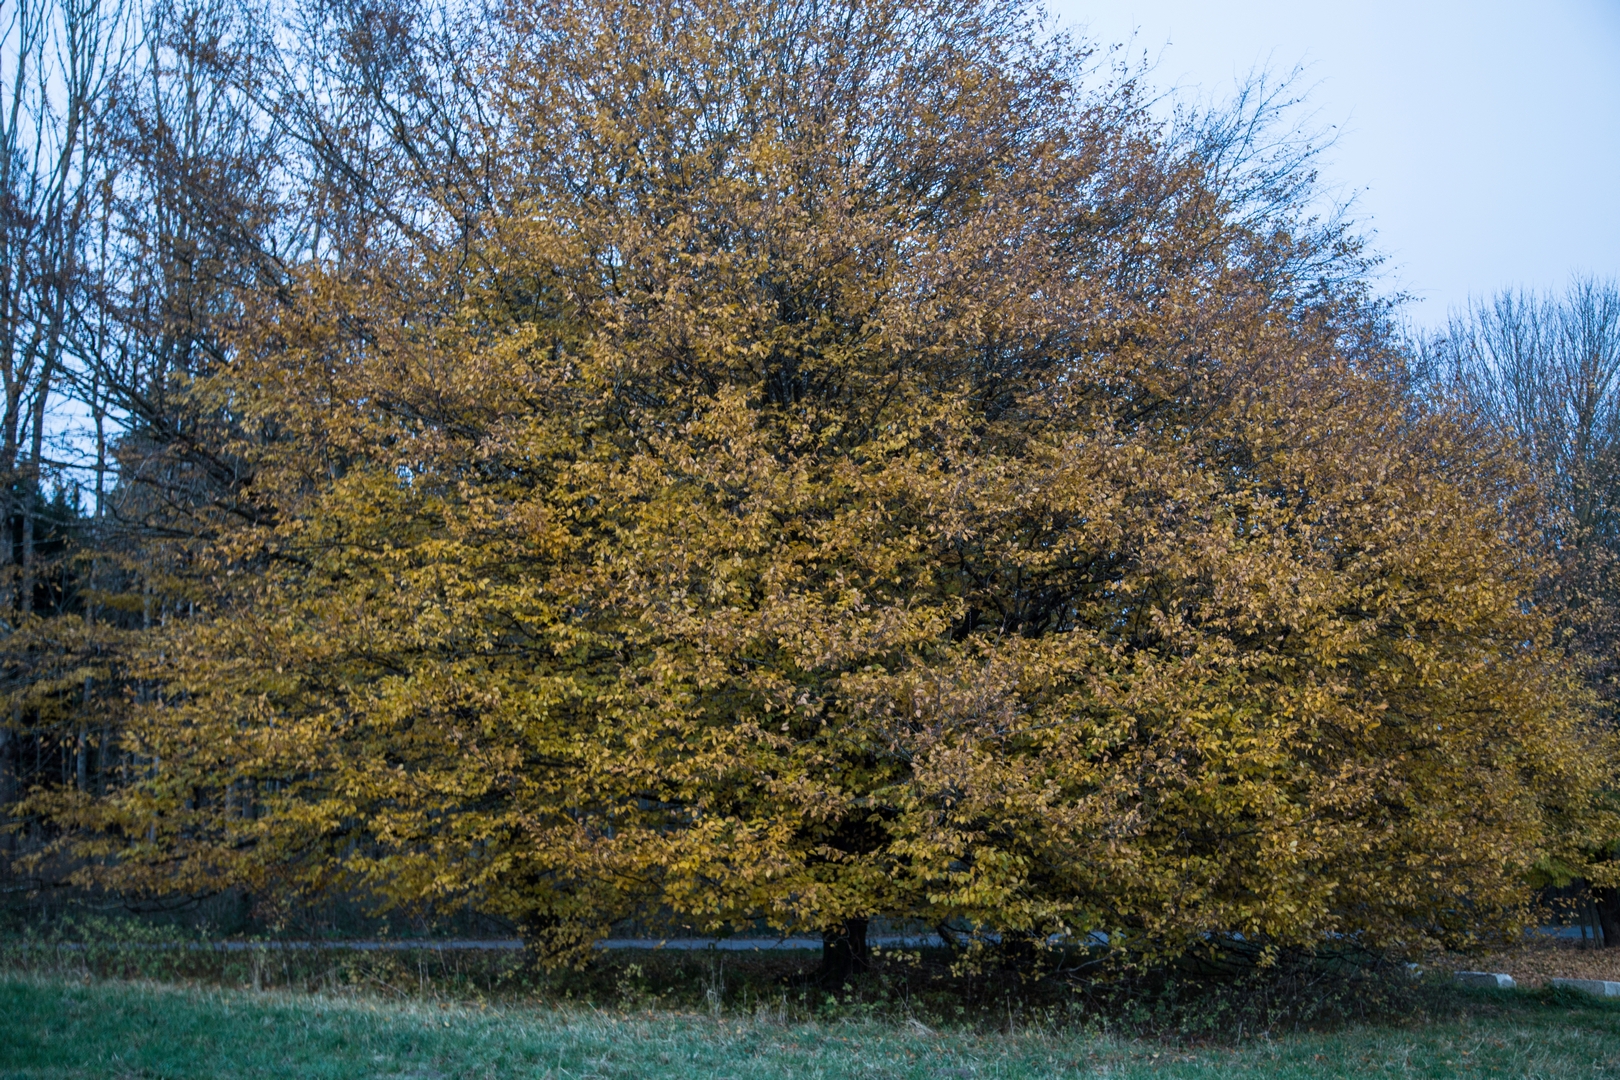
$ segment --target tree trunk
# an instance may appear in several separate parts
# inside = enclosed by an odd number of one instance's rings
[[[14,787],[13,778],[13,767],[12,732],[8,727],[0,726],[0,825],[9,820]],[[0,850],[10,851],[12,849],[11,834],[9,830],[0,829]]]
[[[38,543],[38,515],[40,511],[43,456],[43,429],[60,338],[59,316],[53,316],[52,335],[46,357],[43,362],[31,419],[32,425],[28,471],[28,489],[24,492],[22,614],[27,615],[33,611],[37,572],[36,548]]]
[[[867,918],[854,918],[846,920],[843,926],[823,931],[823,948],[821,969],[817,974],[817,981],[825,987],[834,988],[840,987],[854,975],[870,970],[870,955],[867,943]]]
[[[26,490],[22,498],[22,528],[20,581],[18,588],[19,601],[18,608],[20,616],[25,617],[32,613],[35,587],[33,550],[35,546],[35,522],[36,500],[32,490]]]
[[[1601,930],[1603,947],[1620,948],[1620,888],[1597,888],[1591,890],[1598,921]]]

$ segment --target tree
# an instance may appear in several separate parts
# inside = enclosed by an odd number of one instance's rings
[[[1562,298],[1507,291],[1453,319],[1444,335],[1424,343],[1427,365],[1487,424],[1515,447],[1542,498],[1540,531],[1551,569],[1542,586],[1543,603],[1557,614],[1571,659],[1580,666],[1609,726],[1615,725],[1616,675],[1620,668],[1620,403],[1620,286],[1588,277],[1576,280]],[[1604,939],[1610,946],[1620,946],[1620,889],[1599,886],[1594,890]],[[1602,845],[1613,852],[1612,836]]]
[[[388,903],[472,902],[511,919],[551,959],[576,958],[613,920],[658,907],[715,930],[756,920],[826,933],[833,979],[857,962],[866,918],[886,914],[1034,942],[1101,928],[1144,950],[1175,950],[1235,932],[1271,945],[1456,943],[1513,926],[1535,860],[1575,862],[1608,821],[1594,801],[1615,760],[1553,648],[1511,459],[1444,408],[1414,407],[1388,310],[1367,292],[1367,259],[1346,226],[1307,217],[1309,154],[1263,143],[1266,98],[1239,115],[1152,121],[1129,75],[1102,71],[1020,5],[932,0],[661,5],[539,0],[475,31],[453,17],[326,4],[307,26],[315,76],[283,83],[273,113],[296,136],[323,239],[249,289],[220,361],[187,382],[186,399],[220,417],[211,453],[239,464],[225,500],[198,501],[185,581],[198,609],[150,638],[154,698],[132,718],[127,743],[152,769],[79,816],[127,888],[357,885]]]
[[[4,633],[27,632],[36,610],[53,611],[62,607],[60,567],[49,566],[46,558],[60,553],[64,520],[77,514],[62,502],[68,486],[47,454],[51,407],[58,402],[72,343],[72,332],[99,191],[106,179],[106,146],[110,90],[127,56],[127,13],[120,3],[97,0],[20,0],[0,11],[0,398],[0,564],[5,570],[0,625]],[[30,730],[15,704],[0,720],[0,806],[10,807],[26,779],[20,770],[25,738],[33,738],[36,764],[46,740]],[[46,497],[53,472],[60,488],[54,502]],[[80,730],[76,750],[81,763],[85,752],[85,734]]]

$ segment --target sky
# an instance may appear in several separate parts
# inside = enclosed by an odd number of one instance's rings
[[[1407,311],[1416,326],[1438,327],[1453,308],[1508,287],[1561,290],[1575,273],[1620,277],[1620,0],[1542,0],[1515,4],[1490,0],[1119,0],[1048,0],[1051,16],[1100,45],[1125,44],[1131,61],[1147,59],[1153,86],[1194,100],[1223,99],[1251,72],[1304,70],[1296,85],[1310,92],[1300,118],[1333,138],[1322,159],[1322,183],[1335,196],[1353,198],[1352,214],[1386,258],[1382,286],[1418,299]]]

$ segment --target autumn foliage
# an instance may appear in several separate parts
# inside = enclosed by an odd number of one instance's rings
[[[1278,945],[1459,943],[1517,925],[1530,881],[1583,874],[1617,826],[1605,803],[1616,756],[1536,596],[1535,498],[1509,453],[1440,395],[1419,395],[1361,249],[1344,226],[1312,217],[1307,161],[1256,139],[1263,107],[1155,121],[1129,74],[1044,31],[1022,5],[940,0],[810,2],[526,0],[446,48],[403,14],[331,26],[353,80],[309,105],[325,169],[310,182],[332,210],[330,239],[233,299],[220,356],[182,385],[195,436],[231,472],[165,518],[176,615],[134,637],[126,741],[143,765],[108,794],[46,800],[93,874],[151,890],[350,888],[390,903],[472,904],[512,920],[547,954],[566,960],[623,918],[663,910],[699,926],[828,930],[874,915],[1030,940],[1102,930],[1143,948],[1172,950],[1227,932]],[[382,117],[369,140],[316,107]]]

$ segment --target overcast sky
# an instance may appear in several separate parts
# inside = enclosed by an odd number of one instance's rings
[[[1389,257],[1385,284],[1423,299],[1409,311],[1419,325],[1442,322],[1449,307],[1505,286],[1563,287],[1573,271],[1620,276],[1620,0],[1543,0],[1515,4],[1490,0],[1288,0],[1050,0],[1052,13],[1064,26],[1089,26],[1088,38],[1104,44],[1131,41],[1131,55],[1154,63],[1153,83],[1194,96],[1229,96],[1236,80],[1259,68],[1281,74],[1303,64],[1314,122],[1336,136],[1322,168],[1327,185],[1356,199],[1356,217],[1375,232],[1374,244]]]

